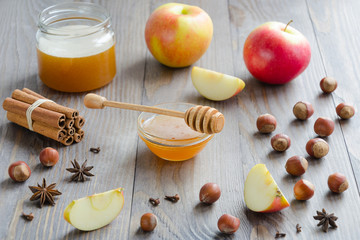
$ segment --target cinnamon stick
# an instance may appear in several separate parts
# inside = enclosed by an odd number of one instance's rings
[[[67,136],[59,142],[61,142],[61,143],[67,146],[71,145],[74,141],[74,137],[72,136]]]
[[[57,141],[61,141],[67,134],[67,132],[63,129],[56,128],[44,125],[34,120],[33,125],[33,131],[42,135]],[[27,117],[25,117],[11,112],[7,112],[7,116],[8,120],[19,125],[28,129],[28,124],[26,118]]]
[[[73,127],[74,125],[74,120],[72,119],[66,119],[65,122],[65,128],[69,129]]]
[[[27,88],[24,88],[21,90],[29,94],[39,98],[42,99],[47,99],[45,97]]]
[[[80,134],[76,133],[74,135],[74,141],[78,143],[78,141],[79,143],[82,139],[83,134],[82,137]]]
[[[75,128],[69,128],[71,129],[67,129],[67,133],[69,136],[73,136],[75,133]]]
[[[64,128],[65,126],[65,115],[57,112],[51,111],[40,107],[36,107],[33,111],[31,115],[31,119],[34,121],[41,122],[42,124],[57,128]],[[3,109],[9,112],[11,112],[22,116],[26,118],[26,112],[27,110],[30,106],[31,105],[11,98],[6,98],[3,103]]]
[[[78,116],[78,112],[77,110],[66,107],[63,106],[56,103],[50,102],[45,102],[39,107],[44,108],[53,111],[65,114],[66,118],[74,118]],[[17,100],[25,102],[29,104],[32,104],[40,98],[33,95],[31,95],[25,92],[18,89],[16,89],[12,94],[12,98],[16,99]]]
[[[85,119],[81,116],[79,116],[75,118],[75,122],[74,125],[75,127],[80,129],[81,128],[83,127],[85,123]]]
[[[81,140],[80,141],[84,138],[84,131],[81,129],[76,129],[76,133],[74,133],[79,135]]]

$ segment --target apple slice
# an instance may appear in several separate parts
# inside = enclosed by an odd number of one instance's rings
[[[258,212],[275,212],[287,207],[291,205],[289,203],[277,185],[275,181],[268,170],[264,164],[256,164],[250,171],[245,182],[244,191],[245,202],[248,208],[253,211]]]
[[[192,80],[193,84],[199,93],[206,98],[211,100],[218,101],[225,100],[237,94],[242,91],[245,86],[244,81],[238,78],[228,75],[213,71],[201,68],[195,66],[192,70],[191,75]]]
[[[103,227],[107,225],[115,219],[120,213],[124,204],[123,189],[121,188],[116,189],[86,197],[76,200],[72,201],[66,208],[64,212],[64,216],[65,220],[78,229],[84,231],[91,231]]]

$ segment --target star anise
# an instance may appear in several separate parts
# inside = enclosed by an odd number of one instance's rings
[[[38,183],[37,186],[29,186],[30,189],[33,193],[32,198],[31,196],[30,201],[34,201],[35,200],[40,199],[40,207],[42,207],[43,206],[45,202],[49,202],[51,205],[55,205],[54,198],[53,196],[59,195],[63,194],[62,193],[55,189],[56,183],[53,183],[48,186],[46,186],[46,182],[45,178],[43,178],[43,182],[41,186]]]
[[[89,171],[94,167],[92,166],[86,166],[87,164],[87,160],[85,160],[83,164],[80,167],[80,164],[74,158],[74,161],[71,161],[73,168],[67,168],[66,170],[75,174],[71,177],[71,181],[76,181],[76,182],[80,181],[84,182],[85,180],[85,176],[92,177],[90,176],[95,176]]]
[[[335,221],[339,218],[335,216],[334,213],[329,214],[324,210],[326,209],[322,209],[322,212],[318,211],[315,212],[317,212],[317,216],[313,216],[315,220],[319,220],[320,222],[316,225],[318,226],[322,226],[323,231],[326,232],[328,231],[329,225],[334,228],[337,228]]]

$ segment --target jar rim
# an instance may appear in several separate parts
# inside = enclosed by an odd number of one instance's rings
[[[75,35],[86,35],[97,32],[101,29],[110,27],[110,22],[111,18],[109,12],[102,6],[94,3],[84,2],[68,2],[66,3],[61,3],[50,6],[41,11],[38,17],[38,26],[39,30],[45,33],[53,35],[66,36],[74,34],[74,30],[70,29],[59,29],[56,27],[52,27],[51,24],[62,21],[72,19],[85,19],[92,20],[98,22],[97,24],[90,26],[83,25],[84,27],[76,30],[82,30],[87,32],[85,33],[79,34],[79,32]],[[59,16],[64,15],[67,13],[71,13],[73,14],[78,13],[79,16],[75,17],[69,17],[55,18]],[[90,15],[92,10],[99,12],[102,16],[101,20],[99,16]]]

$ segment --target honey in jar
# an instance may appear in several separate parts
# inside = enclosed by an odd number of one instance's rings
[[[94,4],[93,3],[66,3],[60,4],[47,8],[40,14],[39,27],[37,34],[37,50],[39,77],[47,86],[56,90],[67,92],[79,92],[92,90],[103,86],[111,82],[116,73],[115,48],[114,34],[111,28],[109,16],[104,8]]]
[[[185,123],[184,119],[173,117],[148,113],[143,113],[139,116],[138,123],[138,133],[140,137],[154,154],[163,159],[173,161],[180,161],[190,159],[199,153],[214,136],[197,132],[193,130]],[[194,105],[183,103],[168,103],[166,104],[157,105],[158,107],[165,108],[171,106],[170,109],[179,110],[179,107],[183,107],[183,109],[188,109]]]

